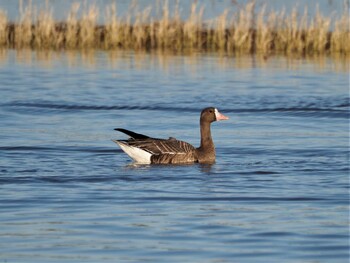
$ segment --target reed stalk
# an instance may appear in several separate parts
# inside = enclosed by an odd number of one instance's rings
[[[7,15],[4,11],[0,10],[0,46],[4,46],[8,45],[8,39],[6,35],[7,33],[7,27],[8,23],[7,19]]]
[[[81,48],[91,48],[98,47],[100,42],[99,35],[99,31],[97,27],[98,9],[93,5],[88,8],[85,7],[85,9],[79,22],[78,41],[80,49]]]
[[[65,47],[69,49],[72,48],[78,47],[79,25],[77,15],[80,5],[79,3],[76,3],[72,4],[71,9],[67,18],[67,20],[64,27],[65,29]]]
[[[48,48],[55,47],[53,48],[60,46],[62,41],[63,41],[63,36],[57,32],[56,33],[54,18],[53,20],[52,14],[52,10],[46,10],[40,12],[35,25],[36,26],[32,27],[34,37],[33,40],[33,46],[39,48]]]
[[[102,25],[97,24],[100,12],[94,5],[88,6],[77,3],[72,4],[71,9],[65,21],[61,22],[55,21],[52,14],[52,10],[48,7],[38,12],[30,4],[24,7],[20,1],[20,16],[17,22],[9,22],[5,11],[0,9],[0,47],[6,47],[44,49],[110,49],[161,50],[184,51],[191,50],[224,52],[240,54],[247,54],[256,53],[268,55],[275,53],[308,55],[313,54],[324,54],[339,53],[345,55],[350,54],[350,42],[349,15],[345,11],[341,17],[332,16],[326,17],[317,9],[315,16],[310,20],[307,9],[300,15],[295,7],[288,15],[285,10],[279,12],[273,11],[267,12],[264,5],[258,11],[255,1],[248,2],[245,6],[239,7],[236,11],[224,10],[222,14],[215,18],[207,21],[203,20],[204,7],[195,2],[191,6],[187,20],[180,19],[180,11],[178,6],[171,12],[167,1],[162,5],[160,18],[151,17],[151,6],[140,12],[137,8],[137,2],[134,0],[126,15],[118,17],[116,5],[108,6],[103,15],[104,19]]]
[[[13,39],[15,46],[20,48],[23,47],[27,47],[31,45],[32,39],[32,18],[33,14],[31,5],[28,5],[24,10],[23,8],[22,1],[20,1],[20,9],[19,7],[20,15],[20,20],[12,27],[14,32],[14,37]]]

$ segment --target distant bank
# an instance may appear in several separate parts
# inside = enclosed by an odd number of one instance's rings
[[[181,19],[178,9],[169,10],[168,5],[163,5],[161,18],[156,18],[150,16],[151,7],[119,17],[116,11],[116,6],[112,5],[104,12],[100,12],[94,5],[82,7],[78,4],[72,4],[71,9],[65,21],[55,21],[49,7],[39,10],[29,5],[25,7],[18,22],[9,22],[5,10],[0,10],[0,48],[12,48],[19,49],[23,48],[40,49],[105,49],[162,50],[178,52],[195,51],[222,52],[236,54],[253,54],[257,53],[267,55],[273,54],[326,55],[348,56],[350,52],[349,14],[345,11],[342,16],[324,16],[318,11],[310,18],[307,9],[301,14],[295,9],[287,11],[268,11],[263,7],[258,10],[254,1],[240,7],[236,12],[225,11],[219,16],[209,20],[203,20],[203,8],[194,3],[191,7],[190,14],[187,19]],[[103,24],[97,23],[99,15],[105,18]]]

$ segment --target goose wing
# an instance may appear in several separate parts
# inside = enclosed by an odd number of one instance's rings
[[[133,139],[125,141],[130,146],[136,147],[155,155],[164,154],[178,154],[182,153],[183,154],[194,151],[195,149],[192,145],[186,142],[178,140],[174,138],[164,139],[156,139],[151,138],[147,139],[143,139],[133,140]]]
[[[186,163],[197,162],[198,160],[195,147],[188,143],[171,137],[168,139],[163,139],[153,138],[127,130],[119,128],[115,130],[125,133],[131,137],[127,140],[114,140],[130,157],[138,162],[147,163],[166,164],[173,163]]]

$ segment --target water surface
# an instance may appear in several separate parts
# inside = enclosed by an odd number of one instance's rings
[[[323,62],[300,59],[219,56],[214,54],[180,55],[144,54],[129,52],[40,52],[7,50],[1,52],[0,69],[0,120],[0,260],[6,262],[251,262],[349,262],[349,125],[349,81],[347,71],[338,70],[333,60],[325,58]],[[110,140],[126,137],[112,130],[119,126],[156,137],[175,137],[199,146],[198,120],[200,109],[215,105],[224,114],[230,116],[230,120],[211,125],[217,152],[217,161],[213,166],[199,165],[136,165]]]

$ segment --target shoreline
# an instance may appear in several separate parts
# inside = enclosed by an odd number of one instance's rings
[[[38,12],[32,6],[28,6],[21,12],[21,16],[18,22],[7,21],[6,12],[0,9],[0,48],[23,49],[21,48],[58,50],[65,49],[97,49],[106,50],[127,49],[148,51],[157,50],[179,52],[189,52],[193,51],[208,52],[223,52],[234,55],[241,54],[260,54],[268,56],[276,54],[308,56],[313,55],[327,55],[348,56],[350,52],[350,44],[349,15],[345,13],[339,17],[325,17],[318,12],[310,21],[307,10],[301,15],[294,9],[289,13],[271,11],[267,14],[264,7],[257,13],[255,2],[251,2],[232,15],[226,10],[221,15],[210,21],[202,21],[203,8],[198,9],[196,4],[192,4],[188,20],[181,20],[177,9],[171,13],[164,4],[162,16],[156,20],[150,17],[150,7],[133,15],[135,19],[131,23],[131,13],[126,17],[117,17],[115,5],[107,8],[105,14],[99,12],[95,6],[86,7],[82,11],[79,4],[72,4],[71,10],[66,21],[55,21],[49,8]],[[102,26],[97,23],[97,18],[101,14],[105,20]]]

